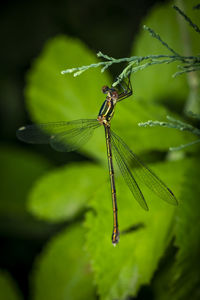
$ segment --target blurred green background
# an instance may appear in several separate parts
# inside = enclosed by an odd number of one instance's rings
[[[17,128],[28,123],[72,120],[83,118],[95,118],[104,99],[101,88],[105,84],[110,85],[125,65],[116,65],[104,73],[97,69],[92,69],[75,78],[71,75],[60,75],[63,69],[86,65],[97,62],[96,52],[100,51],[113,57],[128,57],[132,55],[169,54],[158,42],[141,29],[144,24],[154,29],[175,50],[183,55],[199,55],[199,37],[172,8],[172,3],[178,5],[199,25],[199,10],[192,10],[197,1],[98,1],[8,1],[1,3],[1,44],[0,119],[1,125],[0,166],[0,300],[17,299],[51,300],[76,299],[200,299],[200,274],[199,255],[200,251],[199,156],[199,147],[195,146],[173,154],[168,153],[168,148],[192,141],[196,138],[190,134],[171,129],[138,127],[138,123],[150,120],[166,120],[167,114],[184,120],[184,109],[195,100],[190,76],[171,77],[177,70],[177,64],[154,66],[132,76],[133,96],[119,103],[112,123],[114,131],[153,169],[174,192],[179,201],[177,208],[164,203],[144,187],[142,189],[150,209],[149,213],[141,210],[116,170],[120,229],[122,233],[119,245],[114,248],[111,243],[112,221],[112,210],[104,133],[102,128],[97,129],[91,140],[81,150],[71,153],[58,153],[46,145],[28,145],[18,141],[15,134]],[[197,84],[199,88],[199,78],[196,73]]]

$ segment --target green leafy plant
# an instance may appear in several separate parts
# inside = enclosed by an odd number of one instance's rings
[[[150,127],[154,126],[158,126],[170,128],[174,128],[182,131],[186,131],[190,132],[195,135],[199,136],[200,134],[200,130],[197,128],[189,124],[179,120],[173,118],[169,116],[167,116],[167,119],[171,122],[150,121],[152,120],[142,123],[137,124],[142,127],[150,126]],[[172,151],[175,150],[180,150],[189,146],[196,144],[200,142],[200,138],[189,143],[175,147],[171,147],[168,149]],[[198,120],[200,119],[200,115],[195,115],[197,114],[190,113],[190,115],[194,118]]]
[[[180,34],[173,35],[178,26],[176,18],[168,4],[154,9],[145,21],[149,26],[145,28],[160,42],[158,46],[154,46],[153,39],[142,32],[135,43],[132,55],[127,66],[119,77],[115,85],[130,72],[142,71],[134,75],[134,95],[119,104],[111,126],[118,132],[135,152],[143,154],[145,158],[151,157],[151,167],[173,191],[179,201],[179,207],[175,208],[161,201],[143,187],[142,188],[150,209],[148,213],[141,210],[122,180],[117,173],[117,188],[119,208],[119,218],[121,234],[119,246],[114,248],[111,243],[112,215],[109,181],[105,167],[107,163],[104,134],[103,130],[97,129],[91,141],[79,151],[91,161],[71,164],[47,172],[37,179],[30,191],[28,199],[28,210],[35,218],[56,223],[66,221],[69,227],[50,240],[36,260],[31,276],[31,286],[33,299],[95,299],[98,293],[100,300],[125,299],[129,296],[137,296],[143,285],[151,285],[152,291],[156,299],[167,299],[166,294],[174,299],[188,299],[188,294],[194,299],[198,299],[198,284],[199,268],[195,263],[200,249],[198,221],[199,217],[198,186],[199,171],[193,167],[199,163],[199,159],[171,160],[167,152],[170,145],[191,143],[190,131],[177,131],[157,126],[150,128],[138,127],[138,123],[143,123],[150,119],[161,120],[167,115],[173,115],[174,124],[180,126],[184,124],[176,121],[181,116],[172,111],[175,104],[183,106],[189,91],[185,76],[171,77],[177,67],[168,62],[180,61],[186,73],[192,67],[199,68],[199,56],[183,56],[178,54],[181,47],[179,38]],[[100,54],[108,61],[101,64],[87,47],[80,40],[59,36],[49,41],[28,74],[26,92],[26,104],[33,122],[64,121],[82,118],[94,118],[103,100],[100,87],[112,81],[107,69],[116,59]],[[159,280],[160,260],[165,258],[165,253],[172,243],[177,248],[172,264],[162,276],[163,280]],[[103,66],[104,74],[97,71],[84,72],[88,67],[74,69],[73,65],[82,65],[83,61],[88,66]],[[75,79],[68,75],[64,76],[59,72],[67,66],[79,76]],[[153,54],[145,56],[144,51],[148,53],[159,53],[164,44],[167,51],[171,51],[173,55],[164,54],[159,57]],[[154,28],[154,24],[159,24],[160,36],[149,28]],[[159,37],[166,36],[172,49]],[[163,159],[152,159],[154,151]],[[190,279],[186,287],[184,279]],[[167,294],[162,284],[167,285]],[[177,47],[177,53],[171,50]],[[180,285],[184,285],[184,289],[180,289]],[[197,226],[192,226],[193,220]],[[128,230],[134,227],[138,230]],[[145,67],[158,64],[149,68]],[[189,128],[186,123],[185,128]]]
[[[127,65],[112,85],[114,87],[118,85],[125,78],[131,73],[135,73],[142,70],[146,69],[147,67],[159,64],[167,64],[175,62],[181,62],[181,65],[178,65],[178,68],[182,70],[174,73],[173,77],[183,74],[192,72],[200,70],[200,55],[192,56],[184,56],[179,54],[172,48],[161,38],[159,34],[152,29],[145,25],[142,27],[149,32],[151,36],[159,41],[167,50],[174,55],[167,55],[161,54],[157,55],[137,56],[133,56],[128,58],[124,58],[116,59],[100,52],[97,53],[97,57],[104,58],[106,61],[95,63],[85,66],[68,69],[61,71],[61,74],[73,73],[75,77],[81,74],[87,70],[93,68],[101,67],[101,72],[103,72],[107,69],[114,64],[123,63],[128,63]],[[171,122],[150,121],[137,124],[140,126],[145,126],[143,127],[152,126],[159,126],[171,128],[175,128],[181,130],[188,131],[199,136],[200,132],[197,128],[171,117],[167,116],[167,117]],[[198,25],[194,24],[190,18],[178,7],[175,4],[173,7],[198,34],[200,34],[200,30]],[[170,150],[179,150],[197,143],[200,142],[200,139],[199,139],[186,144],[176,147],[170,147]],[[188,114],[194,118],[200,119],[200,115],[189,112]]]
[[[130,72],[135,73],[140,70],[142,70],[150,66],[158,64],[168,64],[174,62],[180,62],[183,64],[178,66],[181,70],[175,73],[172,77],[175,77],[182,74],[191,72],[196,71],[200,69],[200,55],[192,56],[185,56],[181,55],[174,50],[161,38],[159,34],[152,29],[145,25],[142,27],[149,32],[152,37],[157,39],[167,50],[173,54],[171,55],[163,55],[161,54],[157,55],[137,56],[133,56],[128,58],[124,58],[116,59],[100,52],[97,53],[97,57],[105,59],[106,61],[95,63],[85,66],[77,67],[61,71],[61,74],[74,73],[74,77],[80,75],[88,69],[93,68],[101,67],[101,72],[103,72],[107,69],[114,64],[128,62],[127,66],[120,74],[117,79],[113,84],[114,87],[119,84],[124,78],[128,76]],[[198,33],[200,33],[199,27],[195,24],[192,21],[181,9],[174,5],[173,8],[178,11],[180,15],[184,17],[184,18],[194,30]]]

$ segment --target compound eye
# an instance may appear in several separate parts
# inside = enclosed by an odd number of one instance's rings
[[[109,87],[107,86],[103,86],[102,88],[102,92],[105,94],[107,94],[109,90]]]

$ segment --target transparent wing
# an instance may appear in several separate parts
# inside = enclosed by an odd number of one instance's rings
[[[27,125],[18,129],[16,134],[18,139],[25,142],[35,144],[50,144],[55,150],[63,152],[67,152],[72,151],[77,149],[88,141],[88,139],[92,136],[94,129],[100,126],[99,122],[95,119],[80,119],[82,120],[77,120],[69,122],[51,122],[53,123]]]
[[[123,154],[118,146],[118,141],[116,138],[114,133],[112,131],[111,135],[111,139],[112,149],[117,163],[120,170],[122,174],[124,179],[133,195],[143,209],[148,210],[148,207],[143,195],[138,185],[129,168],[128,167],[127,161]]]
[[[115,147],[116,148],[118,149],[118,153],[120,153],[120,157],[123,157],[123,159],[127,166],[130,164],[133,166],[134,170],[134,174],[137,179],[142,182],[150,189],[159,197],[165,201],[169,203],[174,205],[178,205],[178,202],[172,191],[154,174],[154,172],[147,167],[129,148],[123,140],[116,134],[113,131],[111,132],[112,136],[112,140],[114,141]]]

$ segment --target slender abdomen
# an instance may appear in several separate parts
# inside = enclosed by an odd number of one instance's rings
[[[114,171],[112,155],[111,143],[111,139],[110,126],[104,125],[105,130],[106,144],[107,148],[108,164],[110,180],[111,188],[112,199],[113,209],[113,224],[112,243],[115,245],[119,240],[118,218],[117,211],[116,191],[115,184]]]

